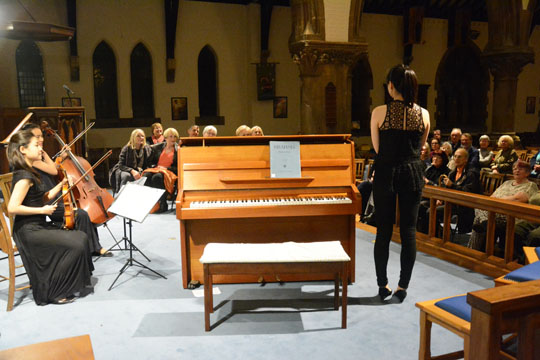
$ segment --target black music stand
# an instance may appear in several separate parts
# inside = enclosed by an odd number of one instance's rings
[[[143,264],[133,258],[133,251],[138,251],[150,262],[151,260],[145,255],[133,244],[132,235],[132,221],[136,221],[142,223],[153,207],[165,191],[165,190],[140,185],[132,183],[128,183],[121,189],[112,205],[110,207],[108,211],[124,218],[124,233],[126,237],[126,224],[129,229],[129,237],[124,238],[128,245],[129,257],[117,276],[111,285],[108,290],[110,291],[118,279],[125,271],[130,266],[139,266],[148,270],[165,279],[168,279],[158,272]]]

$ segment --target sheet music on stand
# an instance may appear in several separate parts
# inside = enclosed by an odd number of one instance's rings
[[[119,192],[115,200],[108,210],[108,211],[126,218],[142,223],[153,207],[165,191],[164,189],[159,189],[140,185],[134,182],[130,182],[123,186]]]

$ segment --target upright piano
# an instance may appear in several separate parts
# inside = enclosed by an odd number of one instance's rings
[[[339,240],[351,259],[348,276],[350,281],[354,282],[355,266],[355,217],[361,210],[361,198],[355,185],[354,146],[349,135],[309,135],[303,136],[227,137],[199,138],[182,138],[182,145],[178,150],[178,195],[176,201],[176,214],[180,224],[182,275],[184,289],[193,280],[203,281],[203,267],[199,261],[206,243],[235,243],[308,242]],[[299,141],[300,145],[301,178],[270,178],[270,141]],[[266,281],[277,281],[268,274],[257,276],[214,276],[214,283],[239,283],[260,281],[260,276]],[[279,276],[282,281],[332,280],[322,274]]]

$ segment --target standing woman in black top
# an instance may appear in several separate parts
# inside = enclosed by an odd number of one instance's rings
[[[392,294],[392,290],[388,287],[387,266],[389,255],[389,245],[393,230],[393,222],[397,197],[399,205],[400,217],[401,254],[400,258],[401,268],[399,283],[394,295],[401,303],[405,298],[416,256],[416,243],[415,238],[417,217],[423,184],[423,168],[420,151],[428,136],[430,125],[428,112],[415,103],[417,95],[417,77],[413,70],[404,65],[397,65],[390,70],[387,77],[387,90],[392,99],[388,104],[377,107],[373,110],[371,120],[371,132],[373,147],[377,153],[373,189],[376,212],[377,231],[374,254],[379,296],[383,300]]]
[[[14,170],[12,185],[12,193],[8,206],[8,213],[15,215],[13,230],[13,236],[29,278],[34,300],[39,306],[51,303],[64,304],[72,301],[76,295],[80,295],[91,287],[91,273],[93,269],[88,239],[85,233],[77,230],[61,230],[46,221],[46,215],[50,215],[56,210],[56,205],[46,205],[47,201],[53,200],[62,187],[62,182],[45,193],[38,172],[32,168],[34,162],[42,159],[43,151],[36,136],[29,130],[18,131],[11,139],[8,148],[8,156],[10,164]]]

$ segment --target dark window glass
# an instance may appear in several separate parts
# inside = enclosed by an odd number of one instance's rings
[[[152,65],[152,60],[150,54],[146,48],[141,42],[134,49],[131,54],[130,64],[131,66],[131,84],[132,102],[133,118],[154,118],[154,112],[153,86]]]
[[[96,48],[93,55],[93,68],[94,92],[96,119],[114,119],[118,118],[118,103],[117,84],[116,61],[115,56],[111,48],[106,42],[102,41]]]
[[[198,75],[199,97],[199,112],[201,117],[208,116],[218,116],[218,109],[217,102],[218,104],[217,83],[217,68],[215,55],[211,48],[207,44],[201,51],[198,58]]]
[[[28,41],[22,41],[16,51],[16,65],[18,82],[20,106],[21,108],[32,107],[42,107],[46,106],[45,93],[45,82],[44,77],[42,56],[40,50],[34,42]]]

